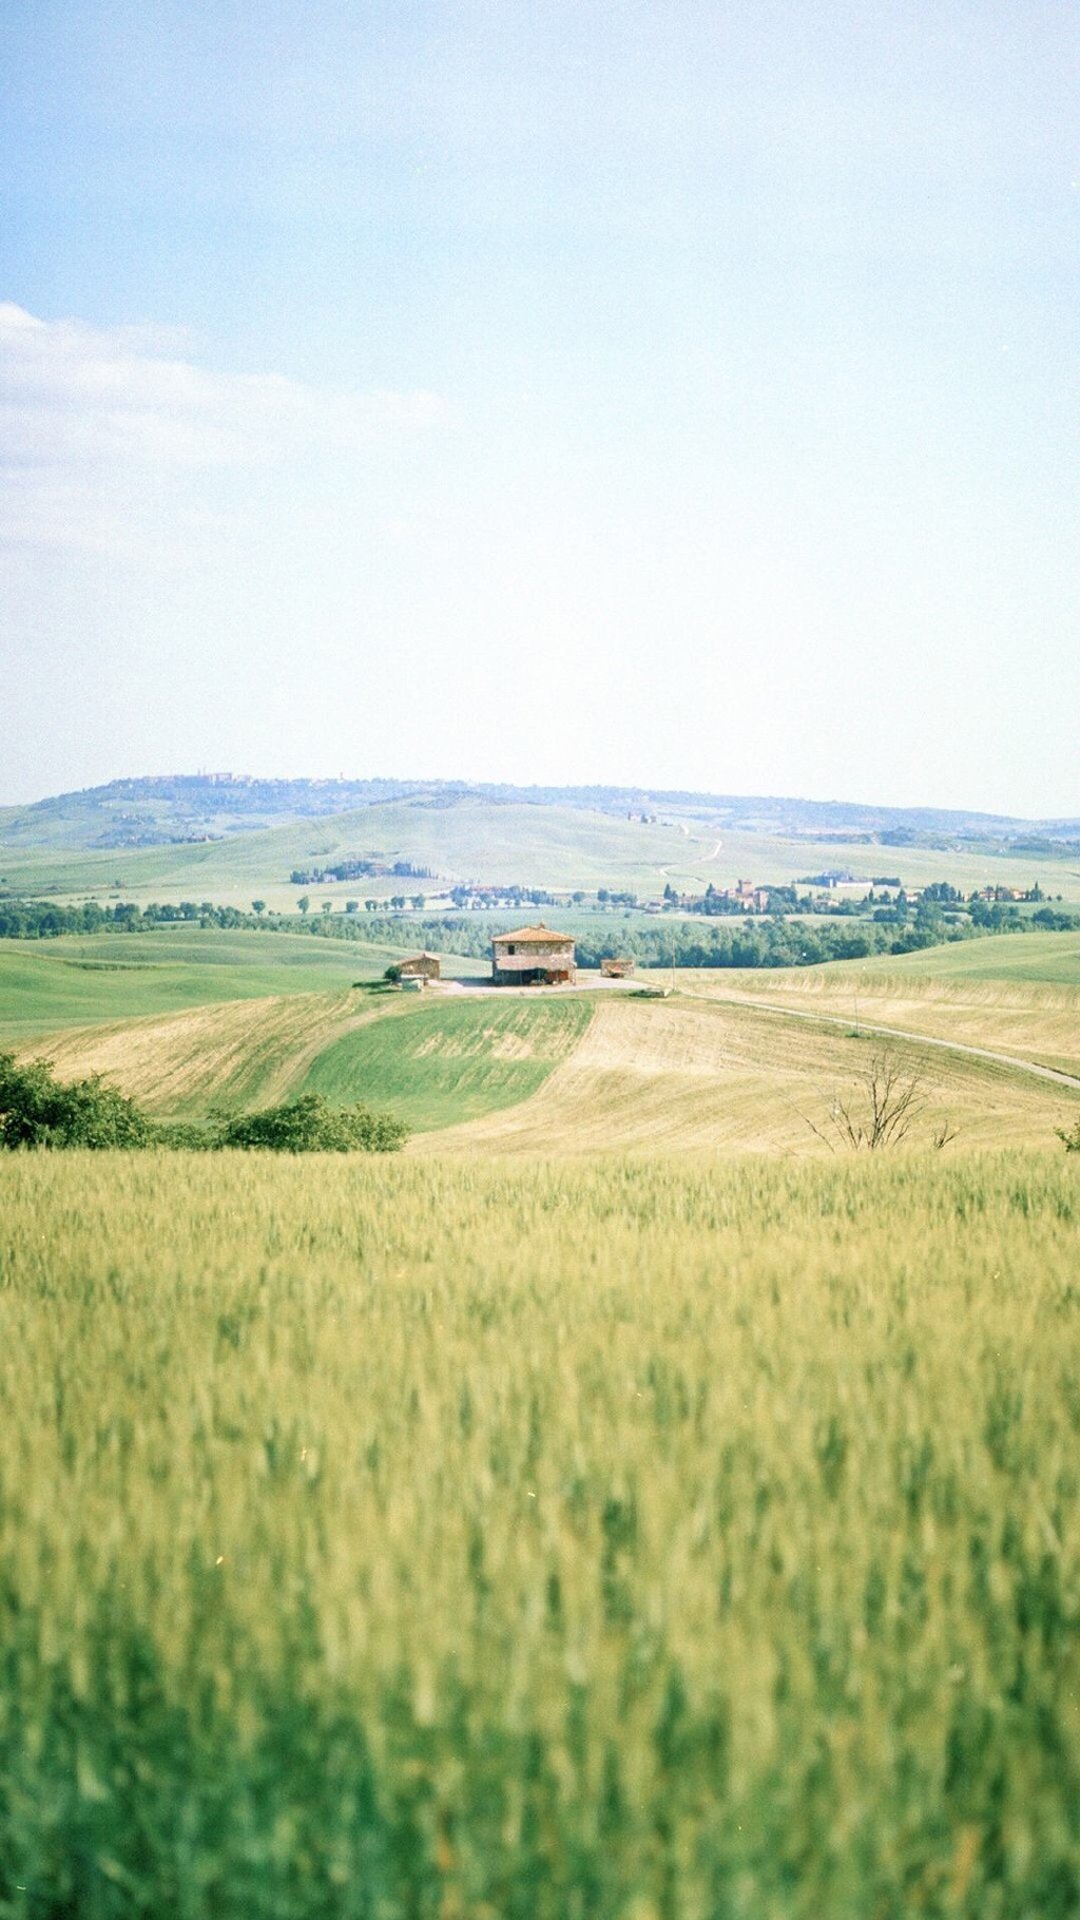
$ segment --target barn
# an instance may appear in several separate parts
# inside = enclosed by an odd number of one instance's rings
[[[492,978],[494,983],[506,985],[545,985],[572,984],[575,979],[575,946],[573,938],[548,928],[542,923],[495,936],[492,941]]]
[[[413,978],[423,981],[428,980],[441,980],[441,963],[439,955],[425,952],[411,957],[400,963],[399,976],[402,980]]]
[[[633,958],[612,956],[603,958],[601,962],[601,977],[612,979],[626,979],[633,978],[635,973],[635,962]]]

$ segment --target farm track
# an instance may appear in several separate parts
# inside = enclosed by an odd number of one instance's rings
[[[748,1006],[771,1014],[840,1028],[850,1033],[867,1034],[956,1053],[1026,1073],[1079,1090],[1080,1076],[1027,1059],[967,1043],[891,1026],[870,1023],[856,1017],[778,1005],[774,1002],[737,995],[724,1004]]]

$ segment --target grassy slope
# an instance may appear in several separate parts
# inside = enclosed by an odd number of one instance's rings
[[[721,997],[743,996],[784,1006],[828,1012],[853,1024],[858,1019],[1013,1054],[1074,1073],[1080,1073],[1080,938],[1075,934],[1030,934],[992,937],[900,956],[879,956],[869,961],[783,971],[725,971],[681,977],[684,988]]]
[[[594,1009],[585,999],[561,998],[542,1001],[486,996],[481,1001],[438,1001],[360,1026],[329,1045],[314,1058],[302,1084],[337,1101],[364,1099],[387,1107],[418,1129],[437,1129],[522,1102],[537,1091],[557,1063],[569,1055],[587,1028]]]
[[[72,1079],[99,1072],[155,1114],[186,1118],[201,1118],[211,1106],[238,1107],[268,1104],[292,1092],[314,1054],[344,1034],[359,1021],[379,1017],[365,997],[347,990],[328,994],[298,994],[203,1005],[165,1016],[72,1030],[23,1050],[52,1060],[61,1078]]]
[[[12,1916],[214,1914],[214,1920],[354,1920],[358,1913],[597,1920],[730,1914],[743,1920],[1074,1919],[1079,1858],[1075,1757],[1080,1732],[1078,1626],[1076,1168],[1058,1152],[793,1166],[723,1162],[526,1165],[219,1156],[6,1155],[0,1173],[0,1388],[7,1416],[0,1480],[6,1647],[0,1695],[0,1847]]]
[[[65,937],[41,942],[0,941],[0,1042],[50,1034],[64,1027],[147,1016],[212,1003],[346,986],[354,979],[375,979],[405,950],[301,935],[163,928],[148,934]],[[464,975],[483,970],[478,963],[447,958],[446,969]]]
[[[899,873],[910,887],[945,878],[966,889],[988,882],[1027,885],[1037,878],[1045,890],[1080,901],[1080,871],[1068,863],[1021,857],[885,848],[742,833],[717,835],[698,822],[689,831],[564,807],[504,805],[468,799],[450,803],[403,801],[198,845],[80,853],[0,845],[0,864],[9,884],[31,892],[52,889],[79,897],[119,890],[127,898],[143,899],[211,898],[245,906],[255,892],[279,910],[296,898],[286,879],[291,869],[372,852],[413,861],[451,879],[588,888],[600,885],[657,894],[668,879],[683,890],[730,883],[742,875],[763,882],[785,882],[820,869],[850,865],[858,876]],[[356,881],[318,890],[319,898],[425,889],[424,882]]]
[[[212,1106],[263,1105],[309,1087],[343,1103],[358,1100],[394,1111],[417,1128],[436,1128],[527,1099],[581,1036],[593,1010],[588,1000],[565,997],[549,1000],[480,996],[474,1001],[370,997],[348,992],[291,995],[200,1007],[162,1018],[128,1021],[62,1034],[33,1048],[52,1060],[64,1079],[99,1071],[158,1114],[197,1118]]]
[[[247,898],[256,886],[274,906],[296,896],[286,885],[292,867],[325,864],[343,856],[380,855],[409,860],[453,879],[559,885],[647,885],[666,861],[684,858],[690,844],[680,831],[572,809],[463,801],[452,805],[400,802],[195,846],[79,854],[10,850],[3,857],[9,882],[30,889],[53,884],[65,891],[100,889],[116,881],[127,896]],[[424,888],[424,882],[389,880],[381,883],[360,881],[318,890],[320,898]]]

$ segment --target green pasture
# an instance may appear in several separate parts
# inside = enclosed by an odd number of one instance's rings
[[[427,800],[399,802],[193,845],[80,852],[43,848],[0,848],[0,858],[9,886],[78,895],[118,890],[127,898],[210,898],[242,905],[254,890],[279,909],[301,890],[287,885],[292,868],[331,864],[336,858],[378,855],[427,867],[448,880],[468,879],[555,886],[632,886],[651,891],[655,874],[667,860],[684,859],[688,843],[678,830],[568,808],[515,805],[498,806],[470,800],[437,804]],[[317,899],[436,891],[435,881],[386,878],[353,881],[309,889]]]
[[[1080,987],[1080,930],[1069,933],[1028,932],[1021,935],[995,935],[931,948],[900,956],[880,955],[863,962],[834,963],[829,971],[863,971],[870,975],[885,973],[900,980],[955,982],[1015,982],[1021,984]]]
[[[735,989],[774,989],[812,993],[859,982],[895,983],[898,991],[907,983],[917,988],[1011,984],[1036,990],[1042,986],[1080,987],[1080,932],[1032,932],[979,936],[898,955],[884,953],[857,960],[833,961],[798,969],[725,969],[708,971],[709,980]],[[696,978],[692,969],[680,969],[680,981],[692,986]]]
[[[804,1164],[705,1157],[589,1162],[24,1154],[0,1164],[0,1388],[6,1413],[0,1492],[4,1658],[0,1674],[0,1903],[8,1920],[204,1920],[988,1920],[1074,1920],[1080,1871],[1080,1292],[1075,1281],[1080,1167],[1061,1152]]]
[[[387,1109],[422,1132],[445,1127],[523,1102],[540,1087],[554,1066],[570,1052],[586,1028],[595,1008],[583,998],[531,999],[515,997],[501,1001],[487,996],[480,999],[443,1000],[397,1009],[334,1040],[312,1063],[299,1090],[316,1090],[336,1102],[362,1101]]]
[[[159,1014],[221,1001],[250,999],[273,994],[321,991],[359,979],[375,979],[408,949],[332,941],[315,936],[173,927],[143,932],[60,937],[44,941],[0,941],[0,1038],[19,1039],[72,1026]],[[447,971],[477,972],[477,963],[447,958]]]

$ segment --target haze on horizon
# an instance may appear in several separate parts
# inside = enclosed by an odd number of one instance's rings
[[[0,231],[0,804],[135,774],[215,768],[276,775],[379,774],[784,794],[1053,817],[1080,813],[1076,724],[1080,701],[1077,383],[1080,21],[1051,4],[918,0],[894,10],[770,0],[750,10],[721,0],[558,0],[529,10],[482,0],[238,0],[198,13],[174,0],[13,0],[5,15],[0,84],[8,138]]]

